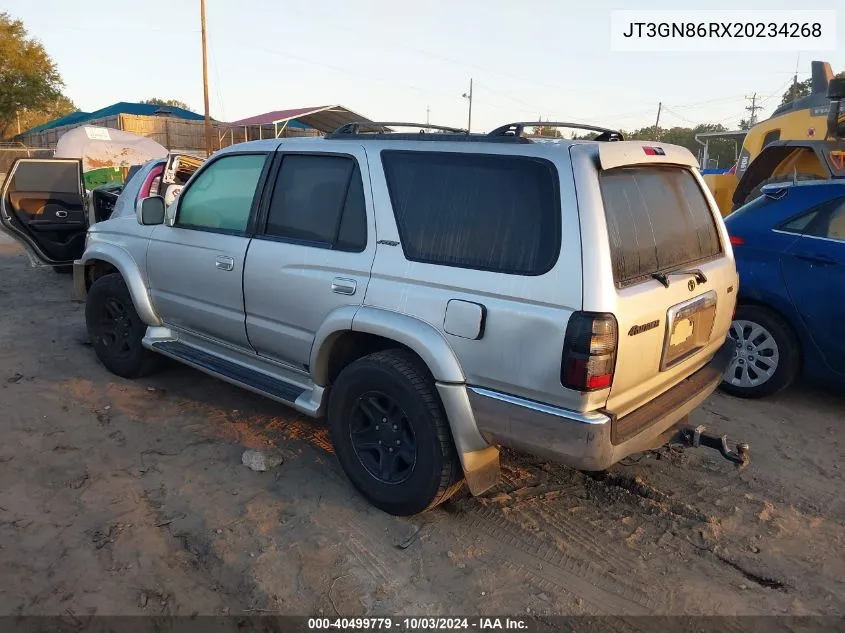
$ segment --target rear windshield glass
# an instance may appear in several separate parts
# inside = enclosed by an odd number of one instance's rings
[[[721,250],[715,221],[703,193],[691,173],[681,168],[647,166],[615,169],[601,172],[599,177],[609,234],[615,281],[620,286],[628,285],[656,273],[669,270],[717,255]]]
[[[44,192],[67,193],[79,193],[81,187],[79,171],[79,163],[75,161],[46,161],[42,162],[22,162],[18,164],[14,172],[14,178],[11,190],[21,192]]]
[[[540,275],[549,271],[557,259],[560,247],[560,214],[557,174],[550,162],[525,157],[433,152],[383,151],[382,155],[388,186],[405,256],[412,261],[521,275]]]

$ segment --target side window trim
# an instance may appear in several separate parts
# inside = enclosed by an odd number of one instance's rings
[[[361,159],[357,156],[343,152],[315,151],[315,152],[279,149],[274,152],[272,167],[268,170],[261,202],[256,216],[255,229],[252,238],[330,250],[334,250],[339,238],[350,188],[357,168],[363,189],[365,186],[364,171],[361,166]],[[344,190],[343,204],[334,233],[334,242],[314,241],[268,234],[267,229],[270,207],[278,182],[279,173],[283,168],[283,164],[285,156],[301,156],[334,157],[350,159],[353,165]],[[365,252],[369,245],[368,232],[371,220],[368,211],[367,197],[365,193],[364,215],[366,233],[364,247],[359,251],[341,251],[355,253]]]
[[[255,236],[256,228],[256,222],[273,160],[268,160],[273,151],[234,151],[221,154],[206,161],[191,177],[185,185],[179,195],[173,221],[173,227],[204,232],[249,237]],[[186,224],[179,224],[179,217],[184,196],[207,169],[212,165],[223,159],[234,156],[243,156],[245,155],[265,155],[265,161],[254,192],[246,227],[244,231],[217,228]]]

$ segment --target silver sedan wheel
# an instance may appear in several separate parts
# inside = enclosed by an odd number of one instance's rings
[[[731,385],[742,388],[749,388],[758,386],[770,380],[778,368],[779,356],[779,350],[773,335],[766,328],[755,322],[744,320],[733,320],[728,336],[735,342],[734,356],[724,374],[724,380]]]

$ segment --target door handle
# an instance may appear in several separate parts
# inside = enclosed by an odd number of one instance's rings
[[[835,265],[839,262],[831,258],[820,254],[796,254],[795,257],[808,263],[820,266],[828,266]]]
[[[232,271],[234,267],[234,260],[232,257],[219,255],[216,258],[215,264],[217,269],[225,271]]]
[[[354,295],[357,289],[357,283],[355,279],[341,278],[336,278],[332,280],[331,287],[332,291],[339,294],[350,295]]]

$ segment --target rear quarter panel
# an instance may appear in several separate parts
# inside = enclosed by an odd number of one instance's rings
[[[364,305],[411,315],[435,327],[453,349],[464,371],[467,383],[566,407],[582,409],[591,397],[563,388],[560,382],[560,367],[564,336],[569,316],[582,307],[581,246],[575,191],[567,151],[553,144],[530,146],[530,155],[548,160],[557,168],[560,184],[562,242],[557,262],[549,273],[538,276],[514,275],[408,261],[404,256],[400,240],[383,169],[376,168],[381,162],[381,150],[395,148],[374,143],[367,145],[379,242]],[[487,312],[483,336],[477,341],[446,332],[444,321],[448,302],[454,299],[482,304]],[[526,146],[496,146],[492,149],[489,144],[413,143],[414,149],[437,151],[454,151],[504,155],[524,155]]]

